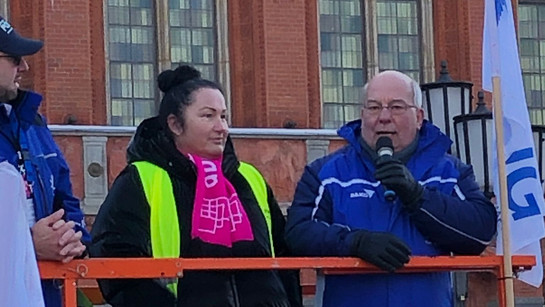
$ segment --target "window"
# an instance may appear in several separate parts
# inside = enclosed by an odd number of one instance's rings
[[[320,0],[319,9],[322,97],[323,107],[323,128],[337,128],[348,121],[359,118],[362,88],[367,80],[379,71],[390,69],[399,70],[411,76],[417,81],[426,82],[433,78],[433,44],[427,43],[424,50],[422,41],[433,41],[432,27],[423,27],[422,24],[431,24],[431,0],[404,0],[400,1],[388,0]],[[424,21],[422,16],[426,16]]]
[[[153,0],[109,0],[108,7],[108,18],[110,71],[111,125],[137,125],[145,118],[155,113],[155,88],[154,79],[156,75],[156,58],[155,45],[156,37]]]
[[[322,93],[323,107],[324,128],[336,128],[343,124],[345,120],[357,118],[360,110],[359,103],[362,88],[365,82],[363,67],[363,36],[362,31],[363,27],[360,0],[342,1],[336,1],[320,1],[320,28]]]
[[[416,80],[420,81],[420,39],[418,23],[418,16],[417,1],[393,1],[377,0],[377,31],[378,39],[377,44],[378,48],[379,70],[388,70],[393,69],[402,71]]]
[[[216,69],[215,65],[216,53],[216,41],[214,0],[169,0],[169,7],[170,38],[172,67],[176,67],[181,63],[192,63],[202,74],[204,78],[216,80]]]
[[[520,48],[521,66],[526,97],[530,118],[532,124],[545,124],[545,4],[542,2],[532,2],[528,1],[519,5],[518,12]]]
[[[163,70],[177,67],[181,63],[190,63],[202,72],[203,77],[213,80],[218,80],[216,24],[216,0],[173,0],[165,1],[143,0],[107,0],[107,36],[109,61],[108,66],[110,110],[110,124],[131,126],[138,125],[143,119],[157,114],[160,95],[156,85],[157,74]]]

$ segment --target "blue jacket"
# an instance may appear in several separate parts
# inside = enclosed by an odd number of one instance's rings
[[[68,166],[61,152],[55,143],[51,134],[42,116],[38,114],[38,109],[42,99],[41,95],[31,92],[20,91],[16,102],[12,102],[14,115],[8,116],[4,108],[0,108],[0,156],[4,157],[17,168],[17,150],[23,137],[27,140],[30,161],[34,167],[36,179],[33,185],[35,212],[36,221],[61,208],[65,210],[65,219],[74,221],[76,225],[76,231],[83,231],[82,241],[86,242],[90,241],[90,236],[85,229],[84,216],[80,208],[79,200],[73,196]],[[46,307],[61,307],[61,299],[58,281],[47,280],[42,283]],[[20,129],[21,137],[17,138],[14,132]]]
[[[407,212],[396,199],[394,203],[384,200],[384,188],[374,177],[375,167],[369,154],[363,151],[358,141],[362,121],[356,120],[340,128],[338,133],[348,141],[348,145],[338,151],[316,161],[307,166],[297,187],[292,205],[288,212],[286,235],[288,245],[296,254],[306,256],[349,256],[355,230],[361,229],[393,233],[409,245],[414,256],[430,256],[454,254],[480,254],[495,234],[497,217],[495,208],[477,187],[472,168],[446,153],[452,142],[434,126],[425,121],[419,133],[419,139],[416,151],[406,164],[415,178],[425,187],[420,209],[414,212]],[[446,271],[436,273],[406,274],[328,275],[324,280],[323,306],[453,306],[450,276]]]

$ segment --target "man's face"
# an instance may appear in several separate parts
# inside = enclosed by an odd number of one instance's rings
[[[0,102],[6,102],[13,99],[17,97],[17,89],[19,88],[19,84],[21,80],[21,74],[26,71],[27,71],[29,67],[26,61],[23,58],[18,64],[16,58],[12,57],[7,57],[8,55],[4,53],[0,52]]]
[[[423,110],[415,106],[413,99],[413,91],[410,83],[410,79],[400,73],[391,71],[382,73],[374,77],[369,83],[366,96],[361,113],[362,123],[362,136],[364,140],[371,148],[375,148],[376,140],[383,135],[391,138],[395,152],[402,150],[412,143],[418,130],[421,126],[423,121]],[[382,106],[378,113],[376,106]],[[374,111],[367,106],[375,106]],[[405,109],[399,108],[404,106]],[[387,106],[392,108],[384,108]]]

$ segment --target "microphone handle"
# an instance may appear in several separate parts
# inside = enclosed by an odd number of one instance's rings
[[[387,201],[392,202],[394,201],[396,197],[396,193],[392,190],[389,189],[385,186],[384,185],[385,189],[384,196]],[[382,157],[386,157],[386,156],[391,158],[392,156],[393,155],[389,152],[390,153],[384,153],[379,156]]]

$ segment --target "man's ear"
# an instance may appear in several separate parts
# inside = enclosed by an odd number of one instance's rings
[[[167,123],[169,128],[174,135],[178,136],[182,134],[183,133],[183,129],[180,123],[175,115],[171,114],[167,117]]]
[[[417,120],[418,128],[419,130],[422,126],[422,125],[424,118],[424,112],[423,108],[418,108],[417,111]]]

